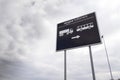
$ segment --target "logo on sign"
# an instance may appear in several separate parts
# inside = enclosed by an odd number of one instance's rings
[[[77,26],[77,27],[76,31],[79,32],[77,31],[81,31],[93,28],[94,26],[92,21],[91,23],[89,23],[82,25]]]
[[[66,35],[64,34],[68,35],[73,33],[73,29],[71,27],[70,29],[66,29],[59,31],[59,35],[60,37]]]

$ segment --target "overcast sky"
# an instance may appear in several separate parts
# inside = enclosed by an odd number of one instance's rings
[[[102,35],[104,35],[105,40],[108,53],[110,60],[113,76],[116,79],[120,78],[120,48],[120,36],[119,38],[120,32],[120,0],[0,0],[0,80],[62,80],[64,79],[63,75],[64,64],[63,60],[64,56],[63,51],[59,52],[56,52],[56,34],[57,24],[64,21],[84,15],[92,12],[96,12],[97,20],[101,36]],[[69,50],[67,52],[67,72],[68,80],[92,80],[91,69],[89,55],[89,48],[87,47],[82,47],[84,48],[80,48]],[[108,67],[106,59],[105,49],[103,44],[101,44],[92,47],[93,57],[96,76],[96,80],[109,80],[110,76]]]

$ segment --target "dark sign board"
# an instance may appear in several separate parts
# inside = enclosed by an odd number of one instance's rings
[[[89,45],[99,43],[101,42],[100,36],[97,24],[95,13],[92,13],[76,18],[60,23],[57,26],[57,43],[56,50],[59,51],[57,50],[62,50],[66,49],[73,48],[81,46]]]

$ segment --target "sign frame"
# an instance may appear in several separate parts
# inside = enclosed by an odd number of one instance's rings
[[[78,48],[83,47],[85,47],[90,45],[94,45],[101,44],[102,43],[101,36],[99,29],[97,20],[96,15],[96,13],[94,12],[87,14],[76,18],[65,21],[58,24],[57,25],[57,33],[56,37],[57,35],[56,44],[56,51],[60,51],[73,49],[80,47]],[[86,16],[90,15],[93,14],[94,16],[95,22],[97,29],[96,27],[98,34],[98,36],[100,41],[99,42],[95,42],[90,44],[82,45],[71,47],[62,49],[58,49],[58,27],[62,24],[69,24],[73,22],[74,22],[74,20],[78,21],[75,19],[80,19],[81,21],[83,17],[83,20]],[[71,32],[72,34],[72,29]],[[86,22],[85,21],[85,23],[86,23]],[[64,32],[65,32],[65,31],[64,30]],[[69,32],[69,34],[70,34],[70,33]],[[59,34],[59,36],[60,36],[60,35]],[[62,36],[62,35],[61,34],[61,36]],[[78,35],[78,37],[79,37],[79,36]]]

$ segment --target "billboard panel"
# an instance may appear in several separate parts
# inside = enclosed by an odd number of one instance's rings
[[[57,26],[57,41],[56,50],[59,51],[57,50],[62,50],[66,49],[73,48],[81,46],[89,45],[91,44],[100,43],[101,41],[99,32],[97,23],[95,13],[92,13],[76,18],[60,23]]]

